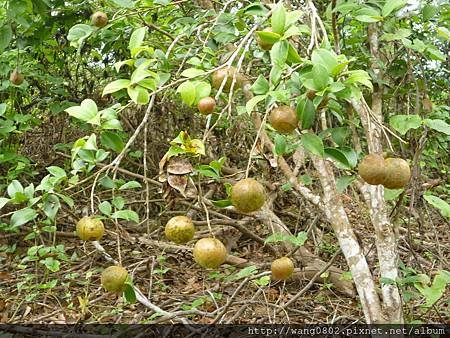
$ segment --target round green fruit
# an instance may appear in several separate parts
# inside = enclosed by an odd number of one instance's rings
[[[101,275],[101,284],[107,291],[119,293],[123,291],[128,275],[127,270],[120,266],[110,266],[103,271]]]
[[[291,259],[287,257],[283,257],[273,261],[271,265],[272,279],[275,280],[285,280],[289,279],[292,275],[294,271],[294,265]]]
[[[269,117],[269,121],[273,128],[279,132],[285,134],[290,133],[296,129],[299,121],[298,121],[296,113],[291,107],[287,106],[281,106],[272,110]]]
[[[231,201],[234,207],[239,211],[246,213],[252,212],[260,209],[264,205],[266,198],[265,191],[263,185],[251,178],[247,178],[241,180],[233,186],[231,196]]]
[[[92,14],[92,24],[97,27],[101,28],[107,25],[108,21],[108,18],[105,12],[98,11]]]
[[[214,269],[219,267],[223,263],[225,262],[227,255],[227,251],[225,247],[221,241],[215,238],[203,238],[196,242],[194,247],[193,252],[194,259],[201,267]]]
[[[183,244],[193,239],[195,232],[195,227],[190,217],[184,216],[175,216],[168,221],[165,228],[165,234],[167,238],[175,243],[179,244]]]
[[[409,181],[411,177],[411,171],[408,163],[404,160],[400,158],[386,158],[385,161],[385,169],[386,175],[384,180],[382,184],[389,189],[397,189],[404,188]]]
[[[76,225],[76,232],[79,238],[85,241],[98,241],[103,237],[105,230],[104,226],[102,221],[98,219],[86,216],[79,220]]]
[[[369,154],[363,158],[358,167],[358,172],[365,182],[371,185],[383,184],[385,179],[386,175],[385,161],[382,155],[376,154]]]

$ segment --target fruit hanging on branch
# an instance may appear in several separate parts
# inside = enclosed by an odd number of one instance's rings
[[[225,78],[227,78],[223,89],[224,92],[229,92],[233,81],[233,78],[236,77],[235,86],[234,84],[234,89],[237,89],[241,87],[244,79],[242,75],[238,72],[236,68],[232,66],[228,68],[223,68],[216,71],[212,74],[212,85],[215,89],[219,89],[221,85]]]
[[[411,171],[408,163],[404,160],[400,158],[386,158],[385,161],[385,177],[383,183],[384,187],[391,189],[397,189],[404,188],[409,181],[411,177]]]
[[[274,108],[271,112],[269,117],[269,121],[273,128],[279,132],[285,134],[290,133],[296,129],[299,121],[298,120],[295,110],[288,106],[279,106],[281,107]]]
[[[102,27],[106,26],[108,22],[108,18],[105,12],[98,11],[93,14],[92,15],[92,24],[96,27],[102,28]]]
[[[12,73],[10,75],[10,82],[15,85],[20,85],[22,84],[24,80],[24,76],[17,70],[19,69],[14,69]]]
[[[385,165],[385,161],[382,155],[376,154],[369,154],[363,158],[358,167],[358,172],[365,182],[371,185],[383,184],[386,176]]]
[[[291,259],[287,257],[283,257],[273,261],[271,265],[272,279],[275,280],[285,280],[289,279],[292,275],[294,270],[294,265]]]
[[[197,105],[199,112],[203,115],[208,115],[214,112],[216,107],[216,102],[214,98],[210,97],[203,97],[198,103],[198,107]]]
[[[103,271],[101,275],[101,284],[107,291],[112,292],[119,293],[123,291],[128,275],[128,273],[126,269],[120,266],[110,266]]]
[[[233,186],[231,194],[231,201],[234,207],[239,211],[246,213],[252,212],[260,209],[264,205],[266,198],[265,191],[263,185],[255,180],[251,178],[247,178],[241,180]]]
[[[193,251],[193,255],[194,259],[201,267],[214,269],[219,267],[223,263],[225,262],[227,255],[227,251],[225,247],[221,241],[215,238],[203,238],[196,242]]]
[[[191,218],[184,216],[175,216],[168,221],[165,228],[165,234],[167,238],[175,243],[179,244],[183,244],[193,239],[195,232],[195,228]]]
[[[76,233],[79,238],[85,241],[98,241],[103,237],[105,230],[103,222],[101,220],[91,217],[86,216],[82,218],[77,222],[76,227]]]

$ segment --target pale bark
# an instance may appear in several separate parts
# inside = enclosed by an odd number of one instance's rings
[[[381,185],[374,186],[365,184],[361,188],[363,195],[367,196],[366,200],[369,208],[371,221],[375,229],[376,243],[378,257],[381,277],[393,280],[397,280],[398,276],[398,260],[397,243],[393,227],[388,217],[384,198],[384,187]],[[370,24],[368,30],[368,36],[371,54],[373,59],[371,67],[376,77],[374,87],[374,91],[372,97],[372,117],[377,119],[381,123],[383,122],[382,113],[382,100],[383,88],[381,82],[383,75],[378,63],[377,62],[380,56],[378,50],[378,28],[377,24]],[[382,153],[382,134],[381,127],[377,124],[371,124],[369,109],[363,98],[361,102],[357,102],[353,99],[352,105],[359,114],[364,128],[370,153]],[[389,323],[403,323],[402,303],[398,288],[395,284],[383,284],[381,287],[383,298],[383,308],[386,319]]]
[[[312,156],[323,190],[323,202],[325,206],[325,213],[334,230],[345,258],[349,267],[358,292],[367,323],[372,324],[385,322],[381,309],[380,300],[376,291],[376,287],[373,278],[366,260],[349,221],[338,192],[336,190],[335,176],[331,167],[323,158]]]

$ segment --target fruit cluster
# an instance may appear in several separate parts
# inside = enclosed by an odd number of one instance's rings
[[[371,185],[378,185],[380,184],[389,189],[397,189],[404,188],[411,178],[411,171],[407,162],[400,158],[385,158],[381,155],[377,154],[369,154],[363,158],[358,167],[358,172],[365,182]]]

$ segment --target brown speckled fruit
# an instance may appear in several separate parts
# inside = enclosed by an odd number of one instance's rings
[[[85,241],[97,241],[101,239],[104,234],[105,229],[102,221],[101,220],[86,216],[79,220],[76,226],[76,232],[79,238]]]
[[[287,257],[283,257],[273,261],[271,266],[272,278],[274,280],[286,280],[292,276],[294,269],[294,265],[291,259]]]
[[[105,12],[98,11],[93,14],[92,15],[92,24],[95,26],[100,28],[106,26],[108,22],[108,18]]]
[[[225,92],[229,92],[231,88],[233,77],[236,76],[236,81],[234,86],[234,90],[238,89],[242,84],[243,79],[242,76],[237,71],[235,67],[231,67],[229,68],[223,68],[216,71],[212,74],[212,85],[215,89],[219,89],[225,77],[228,75],[227,79],[223,88],[224,93]]]
[[[201,238],[195,245],[193,252],[194,259],[198,264],[204,268],[210,268],[214,269],[220,266],[226,259],[227,255],[227,251],[225,247],[221,241],[217,239],[213,238]]]
[[[281,106],[272,110],[272,111],[269,117],[269,121],[274,129],[281,133],[290,133],[296,129],[298,124],[298,121],[296,113],[293,109],[288,106]]]
[[[263,41],[257,34],[257,36],[256,40],[258,45],[259,45],[261,49],[268,51],[272,49],[273,45],[274,44],[269,42]],[[273,32],[271,27],[268,27],[264,29],[263,32]]]
[[[16,69],[10,74],[10,82],[15,85],[19,85],[23,83],[24,79],[24,76]]]
[[[386,175],[385,161],[382,155],[376,154],[369,154],[363,158],[358,167],[358,172],[365,182],[371,185],[383,184],[385,179]]]
[[[391,189],[399,189],[405,187],[409,181],[411,177],[411,171],[408,163],[404,160],[400,158],[386,158],[385,161],[385,169],[386,175],[383,183],[384,187]]]
[[[233,186],[231,196],[231,201],[234,207],[238,210],[245,213],[251,212],[255,211],[259,209],[264,205],[266,197],[264,187],[260,183],[255,180],[251,178],[241,180]]]
[[[203,97],[198,103],[198,107],[197,105],[199,112],[203,115],[208,115],[214,112],[214,111],[216,107],[216,102],[214,98],[210,97]]]
[[[110,266],[103,271],[101,275],[101,284],[107,291],[112,292],[119,292],[123,291],[124,287],[128,274],[127,270],[120,266]]]
[[[187,242],[191,240],[194,236],[195,232],[195,227],[190,217],[184,216],[175,216],[168,221],[165,228],[165,234],[168,239],[178,244],[182,244]]]

